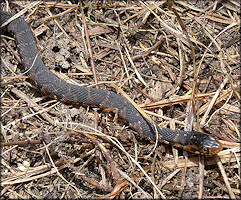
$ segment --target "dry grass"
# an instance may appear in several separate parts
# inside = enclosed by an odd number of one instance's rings
[[[1,3],[2,9],[17,13],[28,22],[35,34],[38,46],[45,64],[63,79],[72,83],[111,90],[122,89],[122,94],[126,95],[141,107],[159,126],[180,129],[190,129],[191,125],[218,137],[225,148],[215,157],[206,157],[190,154],[167,144],[156,144],[125,126],[120,119],[113,121],[110,115],[101,113],[91,108],[65,104],[46,96],[28,80],[19,62],[16,45],[12,36],[4,32],[2,47],[2,114],[1,191],[2,197],[9,198],[114,198],[214,198],[240,198],[240,68],[240,48],[240,4],[231,0],[224,3],[220,1],[178,1],[168,7],[165,1],[103,1],[85,1],[79,4],[64,1],[57,3],[53,1],[41,2],[14,1],[9,4]]]

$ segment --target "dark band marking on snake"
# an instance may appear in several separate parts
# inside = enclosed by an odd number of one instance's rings
[[[52,96],[56,96],[59,100],[66,101],[76,102],[80,104],[88,104],[97,106],[101,106],[101,108],[112,108],[118,110],[118,115],[124,119],[125,119],[128,124],[139,133],[144,135],[154,140],[156,137],[156,129],[160,138],[171,143],[179,143],[187,150],[192,152],[212,155],[218,153],[222,148],[221,144],[218,140],[211,136],[193,131],[172,130],[168,128],[160,128],[156,126],[142,115],[139,112],[126,98],[113,92],[100,89],[83,87],[65,82],[56,76],[46,67],[41,58],[32,32],[28,24],[23,19],[19,17],[4,27],[13,32],[16,38],[20,55],[23,62],[27,69],[29,75],[43,91],[48,92]],[[13,16],[14,14],[7,12],[0,12],[1,21],[1,25]]]

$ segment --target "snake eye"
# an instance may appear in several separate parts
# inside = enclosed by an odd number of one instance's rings
[[[202,149],[203,153],[207,154],[209,151],[207,147],[203,147]]]

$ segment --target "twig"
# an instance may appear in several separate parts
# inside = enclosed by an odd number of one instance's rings
[[[222,176],[227,188],[231,199],[236,199],[236,198],[233,192],[229,182],[228,179],[228,178],[225,171],[223,166],[221,162],[219,157],[217,156],[215,156],[215,161],[216,159],[217,164],[222,175]]]
[[[95,84],[99,83],[98,82],[98,79],[97,78],[95,65],[93,53],[91,44],[89,36],[88,29],[85,16],[83,10],[82,12],[82,19],[84,27],[85,35],[88,49],[89,53],[90,62],[92,71]],[[97,88],[99,88],[98,84],[96,87]]]
[[[132,61],[137,61],[137,60],[145,57],[152,53],[152,51],[156,49],[163,43],[164,39],[162,39],[155,44],[155,45],[150,48],[145,52],[141,55],[137,55],[132,57],[132,59],[131,57]]]
[[[205,124],[206,119],[208,116],[208,115],[212,108],[215,102],[221,91],[224,87],[226,84],[228,80],[228,78],[225,78],[223,82],[221,84],[219,88],[216,92],[216,93],[212,99],[212,101],[207,105],[209,105],[203,117],[202,118],[201,122],[200,123],[201,126]]]
[[[42,144],[42,140],[28,140],[26,141],[22,141],[8,142],[1,142],[1,146],[13,146],[11,145],[25,146],[29,145]]]
[[[38,112],[39,111],[43,109],[43,108],[36,103],[32,101],[29,97],[22,92],[16,89],[17,88],[12,88],[11,91],[15,94],[19,96],[21,98],[28,103],[28,106],[32,108],[36,111]],[[41,113],[41,116],[51,124],[52,124],[53,126],[54,122],[51,117],[48,113]]]
[[[205,165],[204,160],[204,156],[200,155],[199,160],[199,191],[198,198],[201,199],[203,198],[204,184],[204,167]]]
[[[42,23],[47,20],[54,19],[52,18],[57,18],[65,15],[77,9],[78,7],[78,5],[74,5],[74,6],[63,12],[56,15],[52,15],[44,18],[39,21],[42,22]]]

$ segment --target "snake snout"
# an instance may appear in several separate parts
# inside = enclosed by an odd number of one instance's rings
[[[204,138],[203,136],[203,139],[200,143],[200,145],[204,146],[208,148],[219,148],[220,145],[218,141],[217,143],[217,140],[211,136],[206,136],[206,134]]]
[[[193,136],[190,138],[190,142],[189,143],[186,147],[185,149],[191,152],[200,152],[201,154],[208,155],[212,155],[216,154],[222,150],[222,144],[215,138],[211,136],[207,135],[197,132],[193,132]]]

